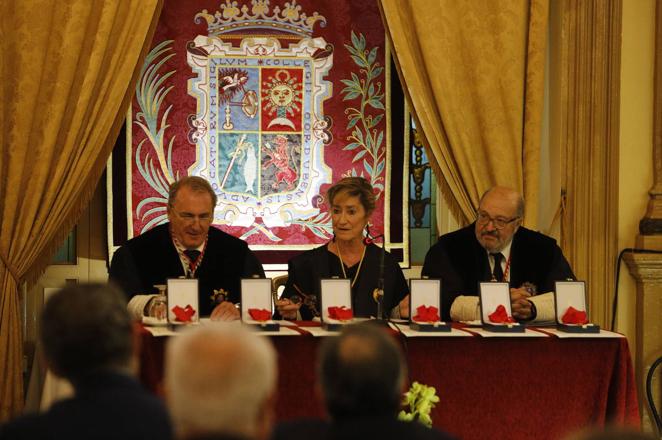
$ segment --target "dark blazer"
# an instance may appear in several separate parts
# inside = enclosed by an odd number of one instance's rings
[[[333,254],[328,251],[326,245],[320,247],[307,251],[291,259],[288,266],[288,280],[283,293],[283,298],[289,298],[298,292],[295,285],[304,293],[316,298],[319,311],[320,280],[334,276],[342,276],[339,259]],[[352,305],[355,316],[363,317],[376,316],[377,312],[377,305],[372,296],[373,290],[377,288],[380,269],[381,248],[373,244],[368,244],[356,283],[352,290]],[[408,285],[397,260],[390,253],[384,252],[384,290],[383,309],[386,314],[399,303],[409,292]],[[310,320],[313,316],[311,310],[303,305],[300,310],[303,319]]]
[[[111,262],[109,277],[122,288],[129,298],[137,294],[157,293],[153,286],[157,284],[166,284],[167,278],[176,278],[185,275],[178,253],[170,237],[169,224],[167,223],[156,227],[130,240],[116,251]],[[199,281],[199,298],[200,316],[209,316],[215,304],[209,299],[214,289],[223,289],[227,291],[232,302],[237,303],[240,299],[240,280],[255,275],[264,276],[263,268],[245,242],[211,226],[208,235],[208,241],[204,256],[195,274]]]
[[[417,422],[402,422],[393,417],[358,417],[353,419],[330,422],[319,420],[304,420],[282,423],[277,426],[272,435],[271,440],[363,440],[367,439],[398,440],[452,440],[451,436],[434,428],[427,428]]]
[[[442,279],[442,319],[450,321],[450,308],[457,295],[478,295],[479,282],[491,280],[491,276],[487,252],[475,238],[475,223],[461,229],[441,236],[438,242],[430,248],[426,256],[421,275]],[[525,282],[533,283],[537,288],[538,293],[554,291],[554,282],[570,278],[574,279],[574,275],[568,263],[554,239],[520,226],[513,238],[510,257],[510,287],[519,287]]]
[[[75,396],[56,403],[45,413],[26,415],[15,419],[0,427],[0,440],[21,439],[64,439],[68,440],[87,439],[109,440],[122,439],[155,439],[165,440],[172,439],[173,435],[169,417],[165,407],[161,400],[146,391],[135,379],[122,374],[105,372],[92,375],[75,386]]]

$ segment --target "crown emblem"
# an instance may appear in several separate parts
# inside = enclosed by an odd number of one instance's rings
[[[299,36],[299,38],[312,37],[314,25],[319,22],[321,27],[326,27],[326,18],[317,12],[313,12],[311,16],[301,11],[302,7],[294,0],[285,3],[282,10],[278,5],[270,9],[270,0],[250,0],[251,7],[244,3],[240,8],[238,0],[226,0],[220,5],[221,11],[217,11],[212,15],[205,9],[196,14],[194,21],[199,24],[201,18],[207,21],[208,36],[218,36],[239,31],[243,34],[257,34],[264,35],[265,30],[270,34],[291,34]]]

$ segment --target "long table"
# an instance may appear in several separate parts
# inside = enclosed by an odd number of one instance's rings
[[[440,399],[432,414],[434,425],[462,439],[519,439],[556,440],[580,428],[610,423],[639,426],[639,411],[631,359],[626,338],[582,339],[562,339],[552,336],[531,338],[435,337],[405,337],[393,332],[402,344],[407,359],[410,380],[434,386]],[[279,356],[279,375],[277,416],[279,420],[323,416],[323,409],[314,392],[316,352],[321,339],[305,332],[312,323],[299,323],[300,336],[270,336]],[[162,390],[163,353],[166,337],[155,337],[143,328],[141,355],[141,379],[146,386],[159,394]]]

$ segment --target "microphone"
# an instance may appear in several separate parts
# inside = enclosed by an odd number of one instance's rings
[[[373,297],[377,304],[377,320],[384,320],[383,308],[384,286],[384,277],[385,269],[384,265],[385,255],[385,239],[384,234],[372,236],[368,228],[367,234],[363,241],[366,246],[373,243],[380,238],[382,239],[382,244],[381,248],[379,270],[377,283],[377,287],[373,293]]]

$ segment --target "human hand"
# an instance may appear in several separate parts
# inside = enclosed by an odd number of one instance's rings
[[[282,318],[287,319],[296,319],[297,315],[297,312],[301,306],[301,303],[294,304],[290,299],[285,298],[276,301],[275,304],[278,311]]]
[[[232,321],[240,319],[240,313],[236,306],[232,302],[228,301],[223,301],[216,306],[213,310],[210,317],[211,321]]]
[[[511,288],[510,290],[511,306],[513,317],[517,319],[522,319],[524,320],[532,318],[532,304],[528,299],[532,294],[524,287],[519,288]]]

